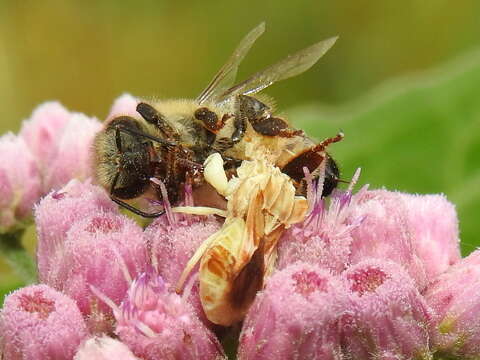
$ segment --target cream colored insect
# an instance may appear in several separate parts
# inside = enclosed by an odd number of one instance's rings
[[[228,182],[224,173],[222,160],[219,154],[212,154],[205,163],[205,177],[228,201],[225,223],[220,230],[208,238],[198,249],[187,265],[177,285],[177,290],[180,291],[186,278],[198,261],[200,261],[199,275],[201,300],[204,311],[208,319],[217,324],[227,326],[243,319],[256,294],[263,286],[264,278],[272,272],[276,256],[276,245],[284,230],[293,224],[303,220],[308,208],[307,200],[303,197],[295,195],[295,188],[291,179],[267,160],[244,161],[237,170],[238,176]],[[220,214],[220,211],[204,208],[176,208],[177,211]]]

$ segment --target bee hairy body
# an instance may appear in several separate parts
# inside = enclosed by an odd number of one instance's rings
[[[275,82],[294,76],[308,69],[332,46],[336,39],[332,38],[313,45],[290,56],[232,87],[239,64],[255,41],[264,32],[264,24],[260,24],[245,37],[227,62],[197,99],[174,99],[151,102],[140,102],[137,106],[138,117],[120,116],[109,120],[96,138],[94,144],[96,177],[99,183],[110,191],[113,200],[140,215],[150,217],[158,216],[161,212],[149,213],[136,209],[124,201],[145,195],[159,201],[164,195],[158,181],[164,183],[170,201],[176,203],[180,198],[185,184],[190,184],[194,189],[203,185],[202,166],[208,156],[216,152],[222,155],[227,174],[233,175],[243,160],[253,160],[265,157],[291,177],[299,193],[305,193],[303,178],[306,169],[314,175],[318,174],[321,164],[325,164],[325,196],[329,194],[337,184],[339,173],[336,164],[326,151],[328,144],[341,140],[342,134],[317,143],[305,135],[303,131],[292,128],[285,119],[275,115],[275,108],[271,100],[262,95],[253,95]]]

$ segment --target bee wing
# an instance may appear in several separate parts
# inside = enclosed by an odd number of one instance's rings
[[[260,35],[262,35],[265,30],[265,23],[262,22],[244,37],[228,60],[214,77],[210,83],[202,92],[196,100],[201,104],[216,97],[225,92],[228,88],[232,86],[235,80],[239,66],[242,61],[254,43]]]
[[[246,95],[256,93],[278,81],[286,79],[300,74],[307,70],[317,62],[334,44],[338,37],[332,37],[317,43],[298,52],[290,55],[277,63],[255,74],[246,80],[236,85],[222,93],[216,100],[218,102],[223,102],[226,98],[241,94]]]

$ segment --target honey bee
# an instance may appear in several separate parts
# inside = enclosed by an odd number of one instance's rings
[[[225,169],[232,176],[243,161],[265,156],[293,180],[298,193],[304,192],[304,168],[317,177],[320,164],[325,163],[325,181],[323,195],[328,196],[339,182],[339,171],[335,162],[326,151],[327,146],[342,139],[343,133],[318,143],[308,137],[300,130],[292,128],[285,119],[275,115],[274,107],[271,101],[256,94],[276,82],[301,74],[315,64],[335,43],[336,37],[322,41],[289,56],[233,86],[238,67],[254,43],[265,30],[265,24],[261,23],[246,35],[220,70],[195,100],[163,100],[151,103],[141,102],[135,107],[140,117],[120,116],[109,120],[94,140],[95,172],[98,182],[109,191],[113,201],[139,215],[146,217],[157,217],[164,211],[144,212],[125,201],[151,195],[156,199],[162,198],[158,182],[151,179],[161,180],[165,185],[170,203],[176,203],[180,200],[184,184],[191,184],[194,190],[204,186],[203,163],[213,153],[221,153]]]

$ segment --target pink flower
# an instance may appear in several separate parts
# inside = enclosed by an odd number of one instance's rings
[[[72,114],[61,135],[57,138],[56,145],[56,151],[44,175],[44,189],[47,191],[60,188],[74,178],[81,180],[85,180],[93,175],[93,159],[91,150],[95,134],[101,129],[102,125],[97,119],[88,117],[82,114]]]
[[[475,359],[480,357],[480,256],[480,250],[476,250],[471,255],[452,266],[445,272],[436,278],[429,286],[424,295],[429,305],[436,311],[431,325],[432,347],[442,353],[457,357],[469,359]]]
[[[282,269],[298,261],[319,265],[330,270],[335,273],[340,273],[348,266],[353,239],[351,233],[363,220],[364,216],[356,216],[352,214],[359,200],[367,190],[363,188],[359,193],[354,195],[349,191],[334,191],[327,206],[325,199],[321,199],[322,189],[316,189],[308,196],[311,204],[311,211],[303,223],[296,224],[283,235],[278,247],[278,267]]]
[[[138,360],[126,345],[117,340],[106,336],[96,337],[88,339],[79,349],[73,360]]]
[[[429,347],[428,325],[431,319],[431,312],[423,298],[418,291],[413,280],[405,272],[402,267],[392,262],[371,259],[362,261],[346,270],[342,275],[344,283],[349,292],[349,301],[348,310],[342,317],[341,326],[345,351],[352,359],[396,359],[432,359]]]
[[[171,287],[169,290],[173,291],[188,261],[202,242],[219,229],[221,225],[220,222],[211,217],[205,217],[176,214],[171,212],[169,204],[167,204],[166,209],[167,213],[156,220],[149,226],[145,229],[145,238],[151,248],[152,256],[152,263],[162,277]],[[199,294],[199,284],[197,276],[198,271],[194,271],[189,277],[186,282],[182,296],[189,301],[202,321],[209,326],[211,325],[204,313],[201,304]]]
[[[136,110],[136,107],[139,102],[139,100],[128,93],[124,93],[115,100],[110,111],[108,117],[107,115],[107,120],[115,117],[122,116],[129,116],[137,118],[141,116],[139,114]]]
[[[33,285],[19,290],[6,297],[4,307],[1,312],[0,323],[1,346],[5,360],[48,360],[52,359],[61,360],[71,360],[81,342],[87,335],[85,323],[74,301],[63,294],[45,285]]]
[[[75,221],[69,230],[62,246],[52,258],[48,274],[41,274],[44,282],[68,295],[75,300],[82,313],[89,316],[88,324],[92,331],[105,331],[112,322],[111,311],[109,307],[102,303],[97,301],[97,297],[90,291],[92,286],[107,296],[115,302],[119,303],[124,297],[132,280],[147,267],[148,260],[142,229],[132,220],[124,216],[110,212],[97,211]]]
[[[322,359],[343,359],[341,351],[340,334],[338,327],[338,320],[345,310],[345,292],[341,282],[327,271],[318,267],[302,263],[298,263],[282,270],[273,275],[268,281],[265,290],[257,295],[254,303],[248,313],[241,332],[238,359]]]
[[[30,119],[24,121],[19,134],[25,141],[38,162],[43,172],[49,165],[53,155],[57,152],[57,142],[63,131],[71,116],[70,112],[58,102],[45,102],[38,106],[33,112]]]
[[[92,185],[88,179],[92,173],[91,147],[94,136],[103,126],[96,120],[67,110],[57,103],[46,103],[38,108],[23,125],[20,136],[7,134],[0,138],[0,150],[3,155],[0,167],[0,232],[13,231],[23,226],[40,196],[53,189],[34,209],[38,237],[37,258],[39,280],[46,284],[21,289],[8,297],[0,318],[0,358],[11,359],[143,359],[222,359],[225,355],[204,314],[199,297],[198,267],[190,268],[180,296],[174,290],[190,258],[208,237],[221,229],[223,218],[183,215],[172,212],[165,188],[162,194],[166,213],[143,229],[132,220],[121,214],[104,189]],[[307,174],[308,196],[311,210],[304,222],[284,230],[278,249],[277,269],[271,269],[274,275],[265,278],[266,287],[257,293],[241,329],[238,359],[381,359],[385,360],[414,359],[431,360],[432,356],[480,358],[480,297],[476,296],[480,280],[480,251],[461,261],[455,208],[441,195],[424,196],[364,188],[353,195],[352,190],[357,174],[346,191],[335,190],[327,200],[322,198],[322,180],[314,189],[312,177]],[[191,206],[205,202],[224,208],[226,200],[203,187],[197,188],[194,195],[187,185],[182,205]],[[106,120],[119,116],[140,117],[136,110],[139,100],[125,93],[115,101]],[[159,200],[147,199],[148,195],[137,199],[142,209],[157,208]],[[218,337],[231,330],[216,326]],[[160,179],[152,178],[152,182],[162,186]]]
[[[56,253],[62,254],[67,233],[74,223],[89,215],[102,212],[117,212],[117,206],[111,201],[106,193],[102,188],[92,185],[88,182],[82,183],[76,180],[72,180],[61,190],[52,192],[41,201],[35,208],[35,218],[38,238],[37,245],[37,256],[38,272],[40,281],[45,281],[50,271],[50,266],[56,257]]]
[[[58,189],[74,178],[83,180],[91,176],[92,172],[91,151],[91,144],[96,133],[100,130],[102,125],[97,119],[88,117],[82,114],[70,112],[57,102],[49,102],[41,105],[35,110],[29,120],[24,121],[19,135],[25,140],[39,164],[43,183],[43,192],[47,193],[52,189]]]
[[[415,195],[399,193],[400,197],[403,201],[405,205],[405,211],[409,224],[409,229],[414,247],[416,253],[423,262],[428,278],[431,279],[448,269],[448,267],[461,259],[458,220],[454,205],[447,201],[444,195]]]
[[[37,163],[23,139],[14,135],[10,132],[0,137],[0,152],[2,161],[0,163],[0,233],[11,231],[24,226],[29,217],[31,216],[34,203],[41,197],[41,180]]]
[[[417,254],[412,237],[412,230],[408,223],[407,208],[400,194],[384,190],[366,191],[352,210],[349,221],[356,222],[360,217],[364,220],[350,232],[353,239],[349,262],[355,264],[362,261],[366,258],[389,259],[404,267],[419,288],[423,289],[427,283],[425,266]]]
[[[223,359],[223,352],[216,338],[200,321],[196,316],[191,306],[175,293],[170,292],[161,277],[150,271],[139,276],[134,282],[129,290],[126,298],[118,309],[112,304],[117,322],[116,332],[120,339],[131,348],[135,355],[147,360],[152,360],[168,358],[185,360],[190,359],[200,360],[205,359]]]

